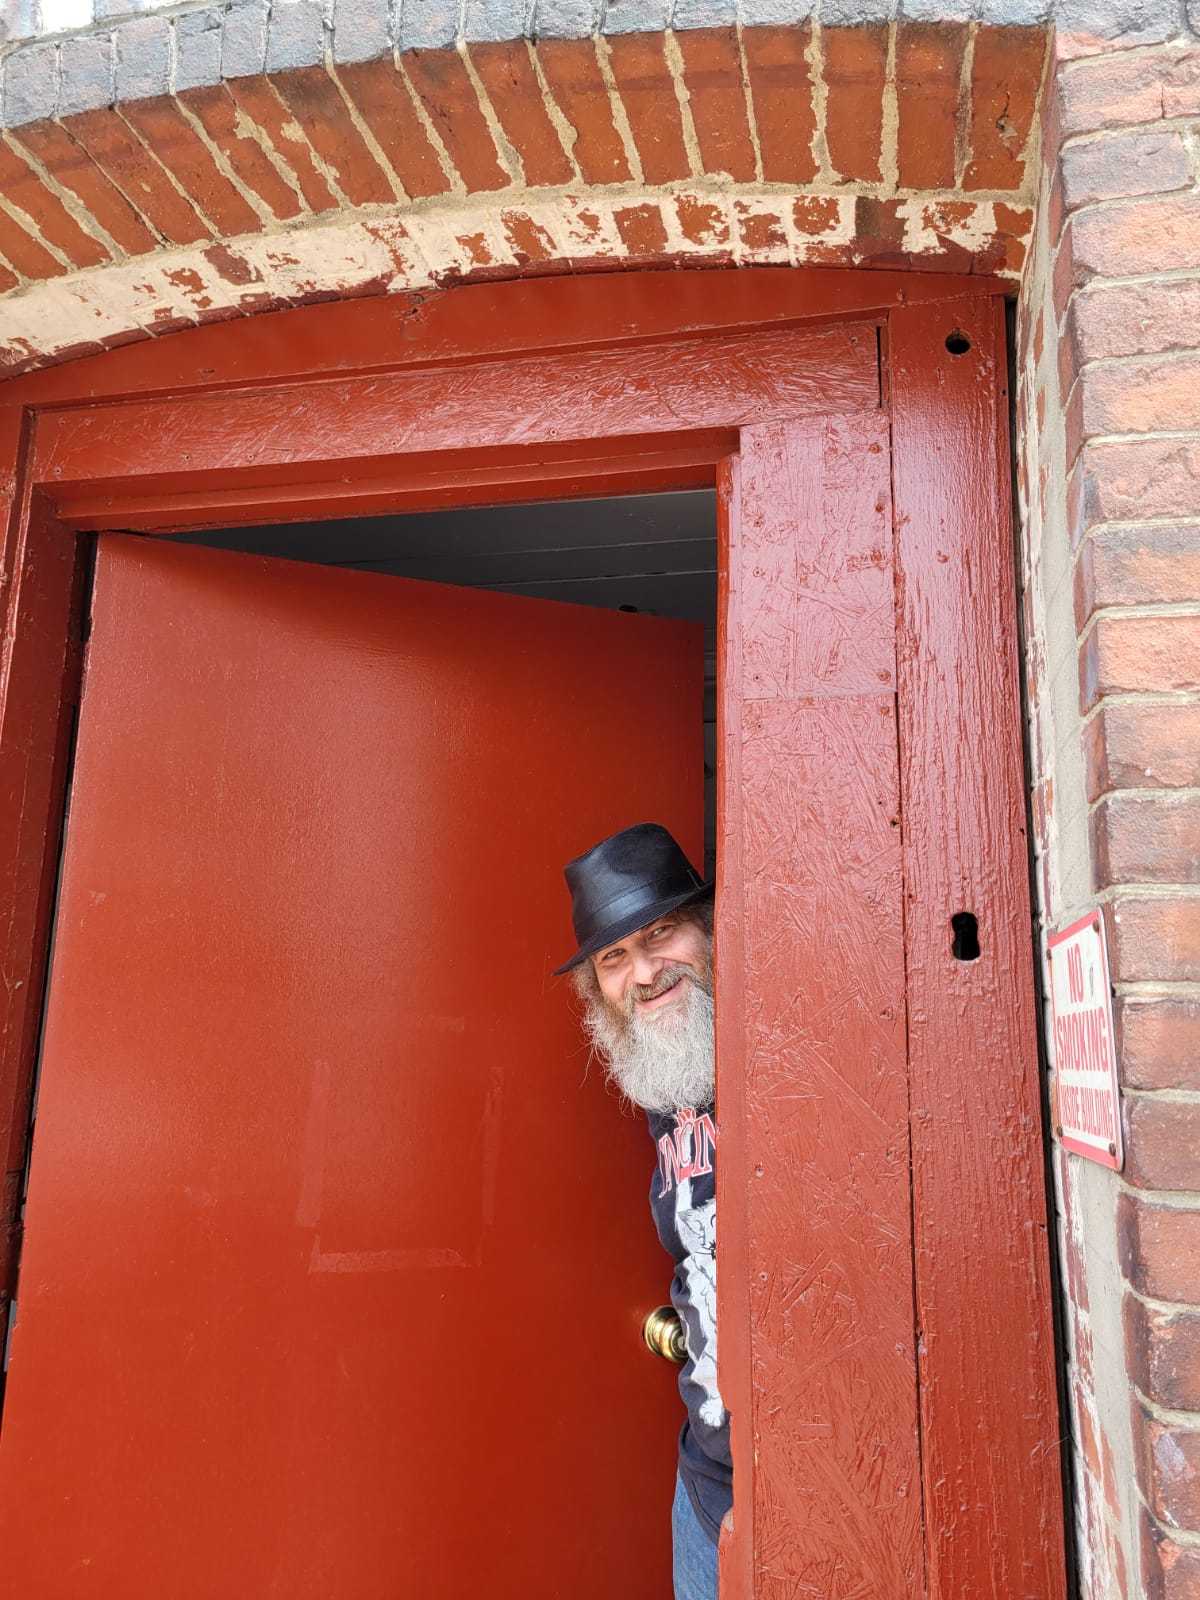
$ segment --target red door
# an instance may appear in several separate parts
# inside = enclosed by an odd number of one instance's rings
[[[699,850],[701,638],[691,625],[112,536],[101,538],[34,1136],[25,1244],[0,1458],[0,1540],[9,1592],[32,1597],[204,1600],[227,1596],[383,1600],[393,1597],[662,1600],[669,1591],[669,1513],[678,1404],[670,1371],[640,1348],[640,1321],[669,1278],[645,1206],[652,1151],[641,1119],[624,1113],[586,1057],[566,995],[547,975],[571,946],[560,863],[615,827],[655,817]]]

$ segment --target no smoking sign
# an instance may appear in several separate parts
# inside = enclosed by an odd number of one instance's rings
[[[1055,1080],[1055,1130],[1066,1149],[1118,1171],[1124,1163],[1109,968],[1103,921],[1100,911],[1094,911],[1049,939]]]

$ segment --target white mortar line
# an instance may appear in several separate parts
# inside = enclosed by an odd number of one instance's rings
[[[613,122],[623,147],[629,169],[638,183],[645,183],[643,165],[626,109],[618,88],[612,68],[610,50],[607,40],[600,36],[594,36],[592,41],[599,71],[607,93]]]
[[[576,182],[584,182],[575,153],[575,147],[578,141],[578,133],[566,116],[552,92],[537,51],[530,39],[524,41],[538,87],[543,105],[557,134],[565,156],[574,173]],[[540,194],[546,191],[539,189],[532,192]]]
[[[750,82],[749,70],[745,54],[742,26],[740,22],[736,25],[736,38],[739,62],[739,71],[748,129],[754,155],[756,181],[762,182],[764,174],[761,148]]]
[[[816,168],[817,182],[827,189],[834,179],[828,148],[827,127],[829,91],[824,74],[824,52],[822,23],[815,9],[810,24],[810,38],[804,54],[809,67],[812,89],[812,102],[814,121],[811,150]]]
[[[956,189],[961,190],[967,166],[971,158],[972,145],[971,134],[972,92],[973,63],[978,23],[972,20],[968,26],[960,68],[955,121],[955,171]]]
[[[209,137],[201,122],[177,96],[172,96],[172,100],[186,122],[190,125],[218,168],[239,194],[267,226],[275,222],[274,214],[261,198],[244,184],[222,151]]]
[[[465,41],[461,37],[461,28],[457,49],[476,97],[480,112],[489,130],[501,161],[508,174],[510,184],[524,186],[526,182],[524,166],[518,150],[509,141],[485,86],[480,78]]]
[[[465,199],[468,193],[465,182],[450,155],[430,114],[403,66],[403,56],[397,51],[393,51],[393,59],[400,80],[409,97],[414,110],[434,150],[435,155],[450,186],[450,193],[460,200]]]
[[[331,53],[328,49],[324,69],[342,100],[349,118],[389,183],[397,199],[403,204],[410,198],[402,182],[366,120],[343,83],[332,59]]]
[[[882,108],[880,162],[880,173],[884,188],[893,193],[899,188],[898,146],[899,118],[899,104],[896,68],[898,23],[894,20],[889,23]]]
[[[705,164],[701,153],[690,102],[690,92],[686,82],[682,53],[675,34],[673,30],[667,30],[663,36],[664,56],[674,85],[677,103],[679,107],[683,140],[689,163],[691,179],[698,180],[705,175]]]
[[[59,201],[85,234],[92,236],[106,248],[118,264],[128,259],[126,253],[74,193],[59,182],[47,167],[22,143],[10,138],[8,142],[13,157],[26,163],[32,172]],[[76,148],[85,161],[92,165],[91,158],[76,144]],[[75,270],[103,270],[102,266],[98,268]]]

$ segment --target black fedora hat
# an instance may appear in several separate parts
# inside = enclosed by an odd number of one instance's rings
[[[553,975],[560,975],[581,964],[585,959],[651,922],[709,894],[713,886],[697,873],[669,831],[658,823],[638,823],[608,837],[566,865],[564,875],[572,897],[572,915],[578,950]]]

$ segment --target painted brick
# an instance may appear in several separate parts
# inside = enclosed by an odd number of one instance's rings
[[[482,113],[475,90],[461,58],[455,51],[412,51],[403,56],[403,66],[465,186],[470,192],[495,190],[508,186],[510,180],[499,164],[493,138]]]
[[[1127,1097],[1124,1102],[1126,1137],[1126,1181],[1139,1187],[1165,1191],[1194,1191],[1200,1187],[1200,1101],[1186,1102],[1159,1098],[1152,1094]]]
[[[633,176],[624,146],[614,120],[608,90],[602,75],[594,40],[552,39],[539,43],[538,58],[552,96],[577,136],[571,153],[586,182],[602,184],[627,181]]]
[[[1095,608],[1114,605],[1185,602],[1200,599],[1200,524],[1194,523],[1107,527],[1093,534],[1081,548],[1076,567],[1076,618],[1080,631]]]
[[[129,199],[137,205],[143,215],[164,239],[178,245],[194,243],[209,237],[208,228],[191,204],[178,192],[154,157],[114,110],[101,110],[83,113],[63,120],[63,125]]]
[[[898,117],[898,179],[904,188],[952,188],[956,180],[956,124],[960,74],[967,33],[965,26],[941,23],[932,24],[901,21],[897,30],[895,67]]]
[[[124,101],[168,94],[171,86],[172,25],[164,16],[145,16],[123,23],[112,36],[115,47],[115,98]]]
[[[405,81],[391,59],[344,65],[338,69],[339,80],[376,140],[406,193],[416,199],[449,192],[451,183],[417,113]]]
[[[1117,1217],[1118,1245],[1122,1269],[1132,1286],[1147,1297],[1164,1301],[1189,1303],[1194,1299],[1200,1279],[1200,1212],[1189,1208],[1161,1206],[1125,1193],[1118,1198]]]
[[[495,42],[516,39],[525,34],[529,11],[528,0],[467,0],[463,10],[462,35],[469,42]]]
[[[1102,200],[1165,192],[1191,186],[1192,176],[1188,153],[1178,130],[1110,134],[1066,147],[1061,158],[1065,202],[1069,210]]]
[[[1155,617],[1109,615],[1099,617],[1090,631],[1081,654],[1081,681],[1085,709],[1105,693],[1200,689],[1200,616],[1172,614]]]
[[[551,261],[557,254],[553,237],[527,213],[517,210],[505,210],[501,215],[506,236],[519,266],[538,265]]]
[[[229,235],[260,231],[262,224],[258,215],[218,167],[206,146],[170,97],[163,96],[134,102],[122,107],[123,114],[150,149],[155,150],[161,160],[218,233]]]
[[[112,35],[102,32],[64,40],[60,52],[60,77],[57,113],[60,117],[107,106],[112,103],[116,89],[114,81],[114,44]],[[160,21],[161,30],[169,34],[169,25]]]
[[[352,119],[336,86],[322,67],[307,67],[275,75],[272,80],[280,96],[290,109],[314,149],[333,175],[343,194],[354,205],[392,202],[396,197],[391,183],[379,165]]]
[[[1137,198],[1100,205],[1071,219],[1073,280],[1078,285],[1095,275],[1123,276],[1194,268],[1200,257],[1200,193],[1160,198]]]
[[[1019,189],[1024,179],[1023,155],[1036,106],[1041,65],[1046,51],[1045,37],[1039,29],[996,28],[980,30],[976,35],[971,78],[970,146],[972,158],[965,173],[964,186],[968,189]]]
[[[195,88],[217,86],[221,79],[222,13],[218,8],[184,14],[176,18],[174,25],[174,67],[172,81],[173,90],[177,93]]]
[[[739,182],[753,182],[757,176],[755,155],[746,112],[745,96],[741,80],[741,58],[736,34],[730,29],[704,28],[676,35],[693,122],[705,173],[723,173]]]
[[[1077,472],[1082,474],[1082,527],[1089,527],[1097,522],[1200,515],[1200,440],[1182,439],[1123,441],[1088,444]]]
[[[646,182],[665,183],[691,175],[674,80],[668,67],[662,36],[631,32],[613,35],[607,41],[611,72],[625,109]]]
[[[1058,78],[1060,128],[1064,137],[1106,129],[1133,126],[1170,118],[1200,114],[1200,45],[1181,43],[1134,55],[1111,53],[1078,64]]]
[[[269,8],[268,0],[234,0],[223,19],[222,40],[222,76],[227,79],[261,74],[265,70]]]
[[[1178,1411],[1200,1410],[1200,1312],[1188,1310],[1175,1311],[1147,1305],[1133,1295],[1126,1294],[1123,1312],[1126,1345],[1131,1380],[1152,1402],[1164,1409]]]
[[[469,54],[502,128],[520,158],[526,183],[533,186],[560,185],[571,181],[575,173],[548,112],[535,74],[529,46],[523,39],[501,43],[483,43],[472,46]]]
[[[358,63],[391,57],[391,41],[389,31],[389,10],[370,0],[334,0],[332,23],[332,57],[336,64]]]
[[[728,218],[722,205],[710,197],[680,195],[676,200],[676,214],[683,235],[690,243],[705,247],[728,245],[730,237]]]
[[[457,0],[402,0],[396,8],[399,12],[399,46],[401,50],[446,48],[453,46],[456,36],[459,8]]]
[[[265,64],[266,72],[275,73],[320,65],[324,54],[324,21],[322,7],[316,0],[288,0],[288,4],[276,4],[271,7],[268,25]]]
[[[1141,1513],[1141,1528],[1138,1542],[1140,1558],[1140,1575],[1144,1600],[1200,1600],[1200,1550],[1177,1544],[1143,1509]]]
[[[224,85],[186,90],[178,95],[179,101],[202,126],[207,136],[222,153],[242,185],[265,203],[276,218],[282,221],[298,216],[303,208],[297,192],[282,179],[258,142],[239,131],[236,105]]]
[[[1149,795],[1118,792],[1106,796],[1092,813],[1090,821],[1094,887],[1101,888],[1120,883],[1200,883],[1200,801],[1185,795]]]
[[[879,27],[841,27],[823,33],[824,76],[827,87],[826,136],[830,164],[843,181],[879,182],[881,175],[883,93],[888,49],[887,29]]]
[[[811,70],[805,57],[811,41],[811,29],[807,25],[787,28],[765,27],[746,30],[741,37],[751,95],[764,179],[769,182],[810,183],[818,171],[812,145],[816,127]]]
[[[155,250],[157,243],[155,237],[127,201],[80,145],[75,142],[61,125],[51,122],[28,123],[11,136],[40,162],[58,183],[73,194],[120,249],[131,255],[140,255]]]
[[[663,254],[667,246],[667,235],[660,207],[656,203],[618,209],[613,216],[623,242],[632,257],[652,258]]]
[[[1141,354],[1150,354],[1194,347],[1200,334],[1200,279],[1178,279],[1159,282],[1107,286],[1099,281],[1076,295],[1071,304],[1068,331],[1076,366],[1098,359]]]
[[[0,136],[0,188],[11,203],[25,213],[36,231],[65,256],[77,268],[95,266],[112,259],[111,252],[92,234],[84,231],[55,194],[51,192],[25,161],[12,143]]]
[[[14,127],[55,115],[57,110],[60,72],[58,44],[45,44],[27,47],[9,54],[1,61],[4,120],[7,127]]]
[[[1111,926],[1114,977],[1121,981],[1200,982],[1200,898],[1193,895],[1141,897],[1131,895],[1116,901]],[[1159,1291],[1138,1283],[1152,1297]],[[1180,1297],[1167,1293],[1158,1297],[1170,1299]],[[1192,1294],[1182,1298],[1195,1298],[1195,1285]]]
[[[267,141],[291,172],[307,206],[316,213],[337,209],[338,201],[314,161],[311,146],[302,138],[296,137],[297,129],[289,108],[284,105],[266,75],[229,79],[228,86],[239,108],[265,136]]]
[[[603,29],[606,34],[616,35],[631,32],[641,32],[665,30],[670,24],[674,0],[609,0],[604,10]]]

